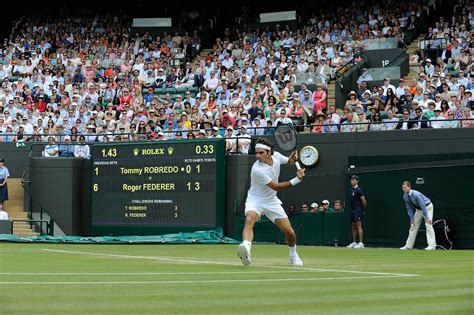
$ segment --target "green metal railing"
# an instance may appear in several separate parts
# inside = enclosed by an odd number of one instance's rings
[[[28,220],[12,220],[12,233],[13,231],[13,222],[25,222],[30,223],[31,228],[35,224],[40,223],[40,230],[43,236],[43,232],[42,223],[46,222],[46,234],[49,235],[54,236],[54,219],[38,199],[33,195],[29,189],[30,182],[25,179],[26,170],[22,175],[21,181],[23,189],[28,195],[29,201]],[[39,220],[33,218],[34,208],[35,202],[39,208]],[[49,217],[49,221],[43,218],[47,215]]]

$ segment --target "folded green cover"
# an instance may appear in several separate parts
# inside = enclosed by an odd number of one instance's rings
[[[23,237],[11,234],[0,234],[0,241],[8,242],[39,243],[60,243],[83,244],[143,244],[147,243],[164,244],[188,244],[192,243],[205,244],[237,244],[239,241],[226,237],[223,234],[222,228],[217,228],[217,229],[206,231],[200,231],[184,233],[178,233],[161,235],[139,236],[98,236],[94,237],[72,236],[56,237],[47,235],[30,237]]]

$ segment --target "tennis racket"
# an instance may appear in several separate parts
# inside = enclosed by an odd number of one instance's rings
[[[291,126],[286,124],[281,124],[277,126],[275,131],[274,136],[275,141],[281,149],[285,151],[289,151],[293,152],[296,148],[297,144],[297,133],[295,129]],[[297,170],[302,168],[297,160],[295,163]]]

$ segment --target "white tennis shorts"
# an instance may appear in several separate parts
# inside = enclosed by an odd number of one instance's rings
[[[250,202],[246,202],[245,207],[245,214],[250,211],[254,211],[260,216],[265,215],[268,219],[274,223],[276,219],[279,219],[288,218],[288,217],[283,208],[280,204],[264,204],[266,205],[261,204],[261,205],[254,203]]]

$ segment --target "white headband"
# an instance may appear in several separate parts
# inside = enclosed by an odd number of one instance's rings
[[[255,147],[256,148],[260,148],[271,151],[272,150],[270,146],[260,143],[257,143]]]

